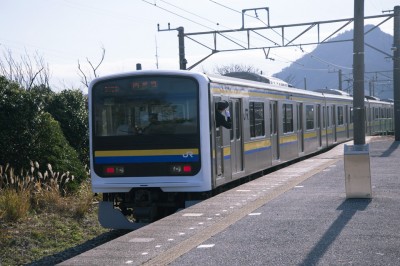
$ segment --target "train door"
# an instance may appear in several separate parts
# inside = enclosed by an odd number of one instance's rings
[[[299,153],[305,152],[304,151],[304,139],[303,114],[303,103],[297,103],[297,133],[298,145],[298,149]]]
[[[278,122],[279,121],[278,114],[278,102],[276,101],[271,101],[270,104],[270,127],[271,141],[272,161],[276,161],[279,160],[280,156],[279,145]]]
[[[220,179],[224,177],[224,163],[223,156],[224,158],[223,151],[223,147],[222,128],[220,127],[215,127],[215,133],[214,131],[215,141],[213,155],[215,167],[216,180]],[[216,105],[221,99],[221,97],[214,97],[215,108],[213,112],[216,112]],[[215,113],[214,114],[213,118],[214,116],[215,118]]]
[[[316,107],[316,120],[317,118],[316,125],[316,129],[318,142],[318,146],[321,147],[322,147],[322,137],[321,120],[321,106],[319,103]]]
[[[345,107],[345,115],[344,120],[346,132],[346,138],[349,139],[350,137],[349,119],[349,107],[347,104]]]
[[[335,105],[333,105],[332,108],[332,127],[334,143],[337,142],[337,121],[336,117],[337,117],[336,113],[337,109]]]
[[[328,124],[327,120],[328,120],[327,116],[328,108],[327,106],[323,106],[322,111],[322,123],[323,131],[325,135],[325,146],[328,146],[329,143],[328,138],[329,135],[328,130]]]
[[[231,162],[232,176],[238,173],[243,172],[243,149],[242,126],[242,114],[241,109],[242,111],[241,103],[240,99],[230,98],[230,110],[232,121],[232,127],[230,131],[230,136]]]

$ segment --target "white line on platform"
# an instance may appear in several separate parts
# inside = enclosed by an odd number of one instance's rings
[[[206,244],[202,245],[200,245],[196,248],[211,248],[215,246],[215,244]]]

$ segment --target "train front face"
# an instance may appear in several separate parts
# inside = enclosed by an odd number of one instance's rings
[[[207,86],[206,78],[202,75],[183,72],[175,72],[139,71],[128,75],[112,76],[95,80],[90,86],[89,95],[90,135],[92,191],[97,192],[113,193],[128,192],[134,188],[159,188],[165,192],[208,191],[211,186],[211,182],[203,170],[208,163],[202,159],[202,151],[209,149],[209,144],[200,142],[201,130],[210,134],[207,127],[201,129],[200,124],[208,125],[208,115],[200,116],[200,105],[202,101],[206,102],[207,95],[201,96],[201,87]]]

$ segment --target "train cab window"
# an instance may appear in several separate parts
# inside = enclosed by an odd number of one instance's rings
[[[250,135],[251,137],[255,137],[264,136],[265,135],[264,108],[264,103],[260,102],[251,102],[249,103],[250,115]]]
[[[309,130],[314,129],[314,106],[312,105],[306,105],[306,129]]]
[[[292,132],[294,131],[293,122],[293,104],[284,104],[282,105],[283,123],[283,133],[287,133]]]
[[[344,119],[343,106],[338,106],[337,108],[338,124],[339,125],[343,125],[344,123]]]

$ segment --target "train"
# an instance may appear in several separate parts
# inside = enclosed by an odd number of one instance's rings
[[[99,204],[99,222],[103,227],[118,229],[133,229],[166,216],[193,203],[211,196],[222,187],[269,169],[328,148],[353,138],[353,98],[346,94],[303,90],[291,87],[232,77],[206,74],[182,70],[139,70],[133,72],[116,74],[98,78],[92,81],[89,87],[89,121],[91,181],[93,193],[102,193],[103,199]],[[371,98],[365,98],[366,133],[371,135],[393,131],[393,103]],[[230,116],[231,128],[216,126],[216,106],[221,102],[227,102]]]

